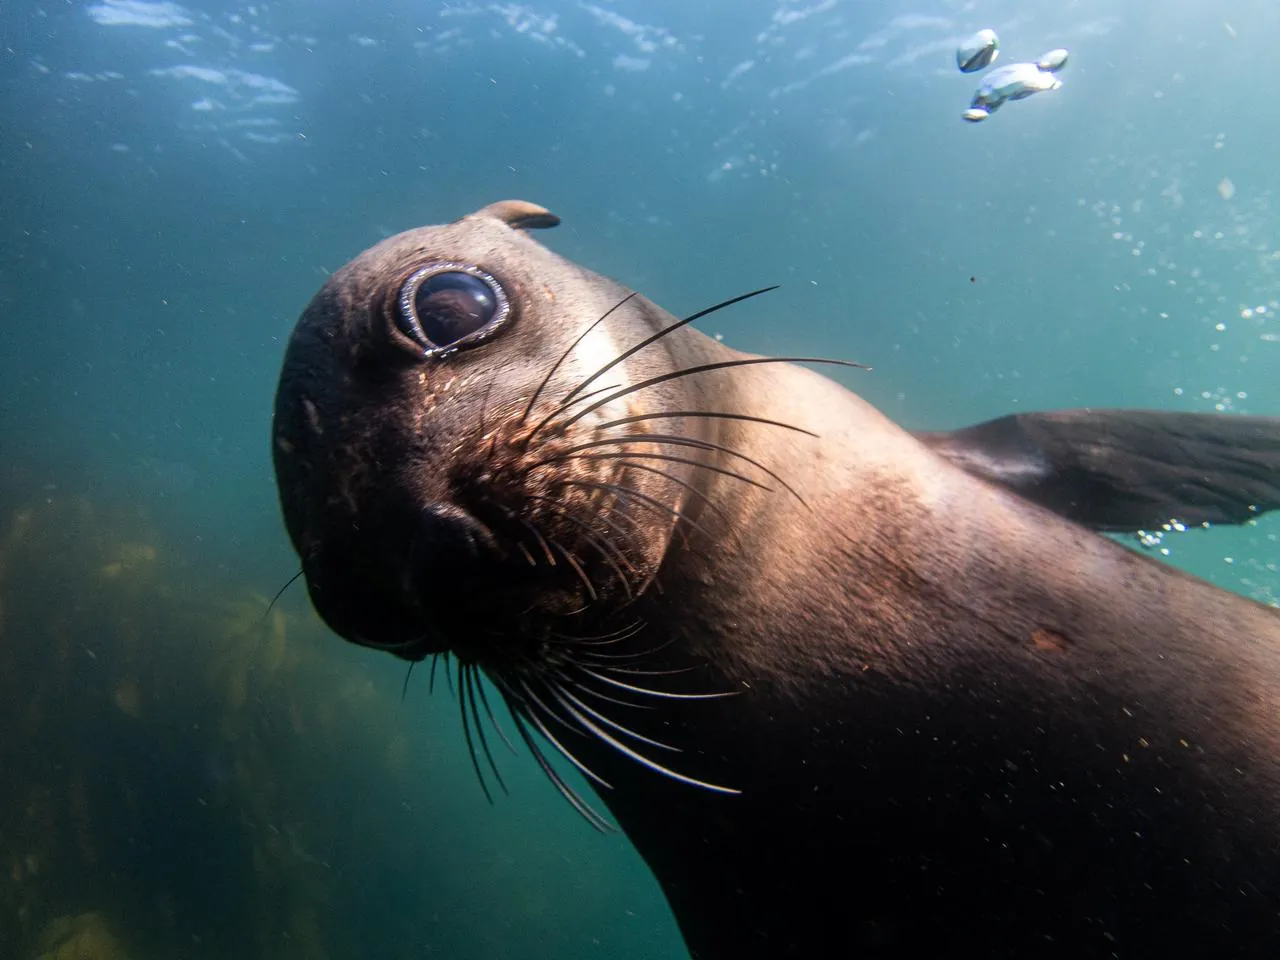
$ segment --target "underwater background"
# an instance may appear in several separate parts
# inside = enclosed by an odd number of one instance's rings
[[[532,4],[383,0],[272,3],[4,0],[0,23],[0,958],[681,958],[685,952],[654,880],[623,837],[591,831],[522,755],[502,763],[511,794],[486,804],[465,751],[454,697],[404,666],[329,635],[296,584],[265,617],[266,602],[298,569],[279,520],[269,456],[270,408],[284,343],[297,315],[328,273],[383,236],[515,197],[550,207],[565,222],[536,239],[683,315],[767,283],[782,289],[709,318],[701,328],[746,351],[841,356],[875,368],[836,376],[909,428],[947,429],[1017,410],[1091,405],[1280,414],[1279,7],[1273,0],[1086,0],[1028,4],[1007,0],[537,1]],[[1273,515],[1243,528],[1165,532],[1125,542],[1266,603],[1280,596],[1280,522]],[[1007,106],[978,126],[960,120],[979,78],[956,70],[956,43],[982,26],[999,31],[1002,65],[1068,47],[1062,88]]]

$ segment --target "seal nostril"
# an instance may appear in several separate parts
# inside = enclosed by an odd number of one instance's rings
[[[485,551],[494,549],[494,538],[488,528],[459,508],[446,504],[434,504],[421,509],[410,555],[410,568],[419,571],[428,571],[442,576],[479,561]]]

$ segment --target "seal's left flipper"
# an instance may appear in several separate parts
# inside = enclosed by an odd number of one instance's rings
[[[1238,524],[1280,506],[1280,417],[1125,410],[1086,409],[1013,414],[950,432],[917,433],[917,438],[966,471],[1000,485],[1071,520],[1098,531],[1125,532],[1155,528],[1174,519],[1187,524]]]

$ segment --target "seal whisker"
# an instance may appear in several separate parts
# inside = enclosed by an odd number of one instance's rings
[[[737,479],[767,491],[773,491],[771,487],[737,472],[700,462],[691,458],[684,458],[669,454],[651,454],[628,451],[619,451],[614,453],[602,454],[585,454],[576,455],[583,459],[602,460],[614,459],[627,461],[649,459],[684,464],[697,468],[704,469]],[[678,479],[662,471],[655,471],[679,483]],[[639,469],[644,469],[633,463],[629,465]]]
[[[563,705],[577,721],[604,743],[614,748],[626,756],[653,771],[664,775],[674,780],[703,788],[713,792],[734,795],[742,793],[738,789],[717,785],[676,772],[639,753],[620,741],[598,726],[588,717],[568,703]]]
[[[572,764],[590,779],[607,789],[612,789],[611,785],[580,760],[553,735],[534,710],[526,709],[523,714],[547,740]],[[521,686],[532,699],[532,703],[547,715],[554,718],[568,729],[580,734],[582,733],[557,714],[538,698],[526,681],[522,679]]]
[[[817,357],[749,357],[725,361],[719,361],[680,369],[652,377],[622,388],[601,398],[570,416],[559,424],[560,429],[565,429],[595,410],[614,400],[651,386],[696,374],[710,371],[762,364],[787,363],[819,363],[861,369],[870,369],[867,365],[845,360]]]
[[[628,498],[635,497],[645,506],[665,513],[673,517],[677,522],[673,529],[679,536],[686,549],[689,545],[688,532],[678,525],[682,519],[704,535],[708,535],[706,530],[679,510],[633,488],[625,485],[616,483],[600,484],[583,480],[565,480],[564,484],[604,489],[618,499],[621,505],[622,515],[626,515],[625,510],[629,507]],[[651,585],[655,587],[658,593],[663,593],[661,584],[657,579],[659,569],[655,568],[637,590],[637,596],[645,593]],[[631,517],[632,524],[639,526],[639,522]]]
[[[598,641],[593,642],[585,641],[576,641],[571,638],[559,637],[555,641],[558,645],[571,648],[575,654],[595,659],[614,660],[634,660],[653,655],[668,646],[672,641],[668,640],[650,649],[643,651],[623,653],[605,653],[593,648],[611,646],[620,640]]]
[[[598,595],[594,586],[580,563],[574,555],[555,540],[548,540],[549,544],[560,553],[575,572],[586,590],[591,601],[598,601]]]
[[[607,387],[599,387],[580,395],[573,401],[574,403],[583,402],[588,398],[601,395],[611,390],[617,389],[622,385],[616,383]]]
[[[460,713],[466,745],[471,762],[483,793],[488,803],[493,805],[493,799],[482,772],[476,753],[471,732],[467,706],[467,700],[465,696],[458,696]],[[466,679],[466,666],[459,661],[457,667],[459,691],[463,689]]]
[[[613,643],[633,636],[640,632],[645,626],[643,621],[638,620],[629,626],[606,634],[588,635],[579,635],[556,633],[552,632],[551,636],[560,639],[588,645]]]
[[[586,704],[562,686],[550,688],[553,697],[567,709],[572,709],[572,705],[576,705],[580,709],[601,722],[614,729],[643,743],[659,748],[675,752],[682,752],[679,748],[644,736],[618,723]]]
[[[629,487],[618,484],[606,483],[599,483],[592,481],[573,479],[567,479],[563,481],[566,485],[580,486],[611,491],[625,497],[635,497],[644,504],[667,513],[679,520],[683,520],[705,535],[709,536],[708,532],[694,521],[679,510],[663,503],[655,498]]]
[[[542,715],[558,724],[571,733],[581,736],[583,732],[570,723],[547,704],[530,685],[527,678],[521,677],[520,686],[524,693],[524,699],[528,709],[526,713],[532,721],[535,716],[535,709],[541,711]],[[539,674],[539,678],[545,682],[545,675],[549,673],[556,673],[558,679],[559,673],[543,669]]]
[[[480,675],[477,676],[475,686],[479,699],[492,726],[512,754],[516,754],[516,750],[498,721],[489,704]]]
[[[599,700],[632,709],[652,710],[656,709],[656,705],[632,702],[615,697],[594,689],[570,677],[565,676],[563,672],[557,671],[557,677],[564,683],[570,684],[578,691],[591,696]],[[582,664],[574,663],[575,668]]]
[[[584,329],[570,344],[552,365],[533,393],[519,419],[518,424],[525,423],[537,400],[550,381],[555,372],[563,363],[576,347],[601,323],[613,313],[636,296],[638,292],[632,291],[620,300],[612,307]],[[580,384],[579,389],[586,384]]]
[[[635,549],[634,532],[622,529],[608,514],[602,512],[596,517],[603,523]],[[550,505],[570,520],[598,537],[594,530],[580,518],[566,510],[563,505],[550,498],[541,497]],[[601,539],[603,543],[614,548],[616,556],[635,573],[639,573],[621,550],[607,540]],[[622,511],[619,515],[635,526],[635,520]]]
[[[562,456],[589,449],[616,444],[651,443],[659,445],[683,446],[695,449],[718,451],[729,455],[755,466],[790,492],[803,504],[801,496],[776,473],[758,461],[729,447],[704,440],[665,434],[650,434],[632,437],[602,438],[578,444],[563,451]],[[761,488],[768,489],[764,484],[749,479],[742,475],[729,472],[727,475],[736,477]],[[703,468],[717,472],[724,472],[723,468],[718,468],[708,464],[698,464]]]
[[[635,538],[637,529],[641,528],[641,522],[629,513],[625,497],[614,491],[607,491],[610,510],[600,510],[596,512],[595,517],[600,520],[622,539],[623,543],[635,550],[639,550]],[[623,521],[631,529],[624,529],[621,525]],[[634,569],[633,565],[628,561],[628,566]]]
[[[654,655],[672,644],[675,640],[669,639],[657,646],[644,651],[628,653],[606,653],[593,650],[587,650],[577,651],[578,655],[595,660],[618,661],[635,660]]]
[[[597,484],[591,481],[579,480],[565,480],[564,484],[603,489],[612,494],[621,504],[622,515],[629,516],[625,512],[629,505],[627,501],[632,496],[641,501],[641,505],[666,513],[673,517],[678,523],[672,528],[679,536],[686,549],[689,545],[688,531],[679,526],[679,521],[684,520],[695,529],[707,536],[707,531],[679,510],[633,488],[622,484]],[[657,579],[659,569],[655,568],[641,584],[636,592],[637,596],[643,595],[652,585],[660,595],[663,591],[661,583]],[[633,518],[629,518],[634,525],[639,526],[639,522]]]
[[[610,646],[620,641],[616,639],[608,639],[589,641],[581,641],[576,639],[571,635],[555,633],[553,632],[544,639],[551,645],[577,648],[579,647]]]
[[[633,574],[639,574],[634,566],[617,547],[600,537],[590,525],[550,498],[538,494],[526,493],[528,498],[547,503],[550,508],[585,531],[587,542],[597,550],[617,575],[628,597],[634,597],[629,579],[614,561],[606,548],[612,548],[623,563],[630,568]],[[618,530],[616,526],[612,528],[621,535],[628,536],[624,531]],[[599,518],[608,521],[605,517]]]
[[[727,691],[698,694],[692,693],[680,693],[659,691],[626,683],[601,674],[581,663],[574,663],[577,669],[596,679],[608,684],[633,692],[655,697],[667,699],[690,700],[719,699],[738,695],[738,691]]]
[[[410,661],[402,686],[402,690],[401,701],[404,702],[406,697],[408,684],[414,667],[418,661]]]
[[[457,696],[453,686],[452,675],[450,671],[449,654],[445,653],[445,668],[443,672],[447,688],[451,696]]]
[[[549,544],[539,531],[529,523],[521,518],[517,517],[509,510],[504,510],[508,517],[517,521],[530,532],[541,547],[547,559],[549,566],[555,567],[557,562]]]
[[[585,402],[589,399],[619,388],[621,384],[616,383],[609,386],[596,388],[579,395],[569,403],[564,405],[567,408]],[[526,444],[534,440],[550,418],[548,417],[542,421],[528,433],[524,440]],[[554,417],[554,411],[550,417]]]
[[[566,801],[593,827],[603,833],[612,832],[615,828],[600,814],[596,811],[568,784],[552,766],[529,732],[518,698],[511,694],[504,694],[518,733],[542,771]]]
[[[432,655],[430,672],[428,682],[428,695],[433,694],[434,689],[434,685],[437,667],[441,658],[442,654],[437,653]]]
[[[821,435],[811,431],[782,421],[750,415],[726,412],[704,411],[671,411],[667,412],[648,413],[633,415],[612,420],[598,425],[598,429],[603,429],[656,419],[693,418],[716,419],[726,419],[771,425],[817,438]]]
[[[628,461],[629,468],[661,476],[685,489],[699,498],[732,529],[732,522],[728,515],[705,493],[690,483],[660,469],[635,462],[634,459],[651,458],[669,461],[688,463],[694,466],[702,466],[695,461],[683,458],[661,455],[631,454],[627,452],[612,454],[585,454],[580,456],[586,459],[616,459]],[[771,490],[771,488],[756,484],[766,490]],[[734,533],[734,539],[741,541]]]
[[[668,325],[624,351],[582,381],[562,399],[560,407],[550,415],[549,419],[561,411],[588,385],[606,372],[653,343],[696,320],[722,309],[767,292],[777,289],[777,285],[772,285],[721,302]],[[547,421],[543,421],[533,433],[538,432]]]
[[[479,421],[480,423],[479,430],[481,438],[485,436],[487,417],[487,405],[495,380],[490,378],[486,387],[485,393],[482,401]],[[486,459],[491,459],[496,449],[498,431],[495,431],[491,437]]]
[[[461,686],[465,686],[466,694],[477,735],[483,752],[499,786],[505,795],[509,792],[489,748],[477,705],[476,687],[480,685],[480,680],[476,673],[478,668],[470,664],[462,677]],[[490,713],[490,721],[494,720]]]
[[[674,676],[694,672],[700,668],[694,666],[660,670],[648,670],[601,664],[597,668],[613,673],[618,673],[637,676]]]
[[[594,515],[603,520],[607,514],[609,518],[608,526],[634,546],[633,538],[635,530],[641,527],[641,523],[627,511],[626,498],[614,491],[607,491],[610,498],[608,502],[609,510],[598,510]],[[625,530],[618,525],[618,521],[624,522],[630,526],[631,530]]]
[[[268,604],[264,612],[263,617],[264,621],[270,613],[275,604],[286,590],[297,580],[304,575],[304,569],[299,569],[299,571],[290,578],[276,593]]]

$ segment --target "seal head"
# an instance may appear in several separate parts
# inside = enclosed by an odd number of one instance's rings
[[[619,334],[660,329],[674,319],[644,299],[555,255],[526,237],[524,230],[554,226],[558,218],[532,203],[497,203],[447,226],[406,232],[376,245],[336,272],[304,311],[286,350],[274,418],[274,456],[284,517],[316,609],[340,637],[412,660],[448,650],[467,660],[531,662],[551,655],[556,633],[593,628],[584,613],[645,591],[676,527],[691,466],[670,455],[658,469],[648,457],[662,454],[644,441],[660,428],[645,412],[661,407],[662,385],[654,384],[641,408],[625,386],[663,375],[677,365],[660,343],[626,357]],[[689,444],[712,441],[704,424],[667,417],[660,430],[678,427]],[[636,502],[651,504],[649,522],[635,522]]]

